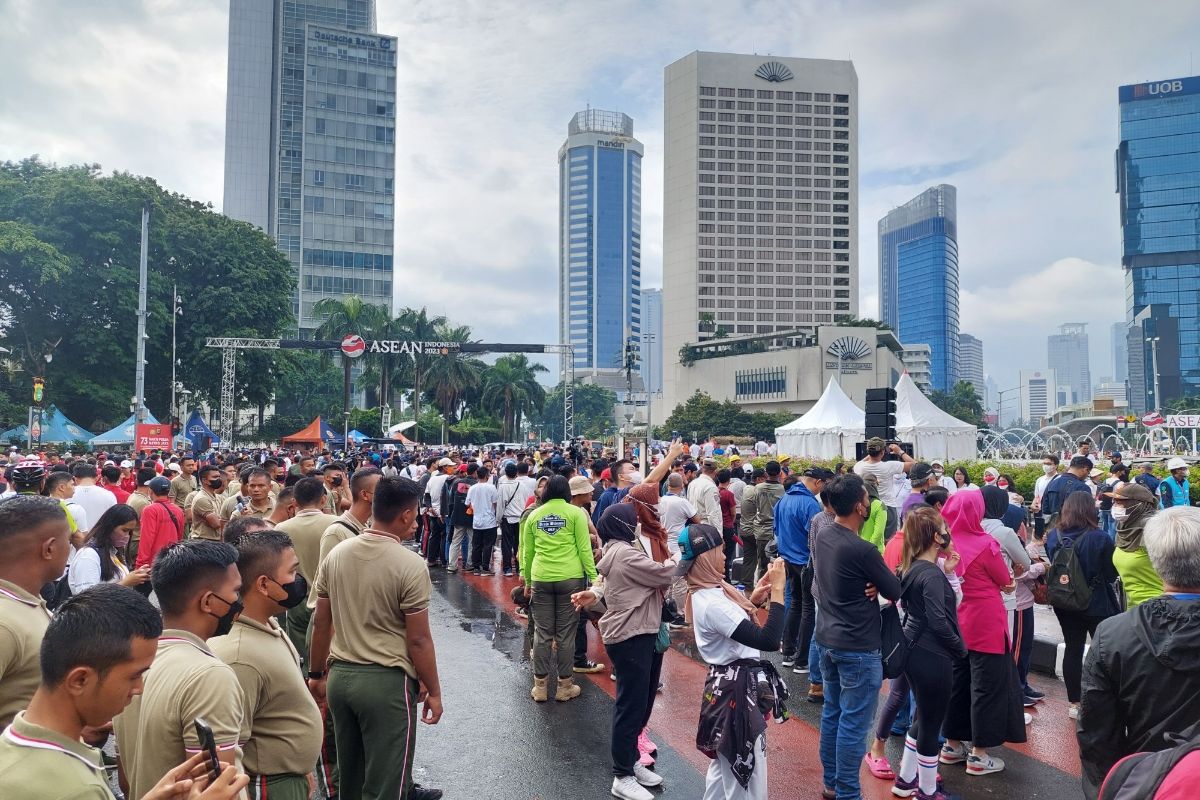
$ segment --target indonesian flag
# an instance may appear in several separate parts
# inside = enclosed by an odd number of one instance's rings
[[[1159,412],[1150,412],[1141,419],[1142,423],[1148,427],[1160,426],[1165,424],[1165,420]]]

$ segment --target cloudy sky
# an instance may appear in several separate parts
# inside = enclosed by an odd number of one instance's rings
[[[1119,84],[1193,75],[1200,21],[1193,2],[1165,0],[1144,6],[1113,0],[1079,2],[939,0],[898,3],[821,0],[608,0],[604,2],[524,0],[379,0],[379,29],[400,38],[397,180],[397,302],[448,314],[490,340],[548,342],[557,339],[556,155],[572,113],[588,106],[626,111],[646,149],[643,185],[643,273],[648,287],[661,283],[663,67],[695,49],[854,60],[860,84],[860,309],[863,316],[877,316],[877,219],[938,181],[957,185],[963,329],[984,339],[985,365],[1002,389],[1016,384],[1018,369],[1045,367],[1046,337],[1060,322],[1089,321],[1093,379],[1111,374],[1109,326],[1125,314],[1113,162],[1117,133],[1116,96]],[[37,154],[60,164],[86,162],[154,177],[169,188],[221,206],[228,0],[0,0],[0,160]]]

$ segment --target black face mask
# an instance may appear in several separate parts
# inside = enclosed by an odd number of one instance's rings
[[[302,574],[298,573],[292,582],[286,584],[282,584],[269,577],[267,578],[285,591],[286,597],[282,600],[275,600],[279,605],[286,609],[291,609],[301,604],[306,600],[309,589],[306,579]]]
[[[221,487],[223,482],[220,478],[214,478],[208,480],[207,484],[209,488],[217,489]]]
[[[335,487],[340,487],[343,482],[343,478],[340,476],[335,476],[331,478],[331,485]]]
[[[240,597],[231,603],[213,592],[213,596],[230,606],[224,615],[217,615],[207,612],[212,616],[216,617],[218,621],[217,628],[212,636],[222,636],[229,633],[235,620],[241,613],[244,607]]]

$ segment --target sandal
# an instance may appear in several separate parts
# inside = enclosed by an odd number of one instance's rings
[[[871,774],[878,779],[891,781],[895,779],[895,774],[886,758],[873,758],[869,752],[863,757]]]

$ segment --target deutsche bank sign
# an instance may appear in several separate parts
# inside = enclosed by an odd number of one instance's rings
[[[1119,89],[1119,102],[1125,102],[1154,99],[1200,93],[1200,77],[1192,77],[1124,86]]]

